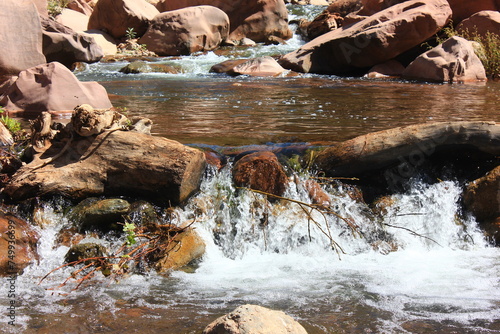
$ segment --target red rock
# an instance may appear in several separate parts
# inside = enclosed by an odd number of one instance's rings
[[[279,162],[275,154],[267,151],[268,152],[258,152],[246,155],[235,163],[233,170],[233,180],[236,185],[242,187],[248,187],[252,189],[261,191],[279,196],[283,194],[286,189],[288,178],[283,168]]]
[[[228,35],[229,29],[229,19],[226,13],[216,7],[208,6],[197,6],[161,13],[154,17],[147,31],[139,41],[139,44],[145,44],[149,50],[161,56],[167,56],[186,55],[200,51],[208,51],[217,48]]]
[[[268,56],[258,58],[243,60],[230,60],[217,65],[215,65],[211,68],[210,72],[215,73],[226,73],[233,76],[243,75],[258,76],[276,76],[282,73],[286,70],[278,64],[278,62],[273,58]]]
[[[251,39],[256,42],[265,42],[269,40],[270,36],[275,36],[285,40],[292,37],[292,33],[288,26],[288,13],[285,4],[283,0],[184,0],[179,0],[175,1],[163,0],[156,5],[161,12],[174,10],[192,6],[205,5],[215,6],[226,12],[230,20],[230,28],[229,39],[238,41],[246,37]]]
[[[37,250],[38,235],[32,227],[25,221],[20,219],[9,213],[0,210],[0,231],[1,235],[0,240],[0,276],[8,276],[21,273],[26,266],[38,259]]]
[[[371,78],[381,78],[400,77],[405,69],[405,67],[399,62],[395,60],[390,60],[384,63],[376,65],[370,69],[366,76],[366,77]]]
[[[48,0],[32,0],[36,7],[40,16],[44,17],[48,17],[48,12],[47,8],[48,4]]]
[[[495,34],[500,36],[500,12],[496,11],[482,11],[475,14],[464,20],[458,25],[456,29],[459,33],[474,34],[476,33],[482,36],[486,36],[488,32]]]
[[[2,18],[0,21],[0,43],[2,47],[0,54],[0,75],[17,75],[22,71],[34,66],[45,63],[46,61],[42,51],[42,30],[37,9],[31,0],[2,0]]]
[[[472,43],[460,37],[455,36],[447,40],[440,45],[426,52],[418,57],[411,63],[407,67],[403,73],[403,78],[435,82],[457,82],[461,83],[466,82],[486,81],[487,79],[483,64],[475,53]]]
[[[83,14],[87,16],[91,15],[93,11],[93,8],[88,4],[86,0],[74,0],[70,2],[69,2],[67,6],[67,8],[72,10]]]
[[[139,38],[146,32],[150,22],[159,12],[154,6],[143,0],[99,0],[89,20],[88,29],[94,29],[103,30],[115,38],[119,39],[125,36],[128,29],[132,28]]]
[[[415,46],[419,45],[437,32],[446,25],[451,15],[451,10],[446,0],[433,0],[424,2],[412,0],[388,8],[344,29],[337,29],[322,35],[304,45],[298,50],[284,56],[279,62],[283,67],[297,72],[331,74],[347,74],[371,67],[392,59]]]
[[[487,10],[492,11],[496,11],[500,10],[500,0],[476,0],[472,1],[456,0],[448,0],[453,12],[452,20],[456,24],[478,12]]]
[[[21,72],[11,85],[0,98],[0,104],[4,105],[5,109],[11,111],[18,111],[38,113],[44,111],[53,111],[57,112],[66,111],[72,111],[77,105],[88,104],[96,108],[104,109],[112,107],[105,88],[96,82],[80,82],[70,70],[63,65],[57,62],[54,62],[33,67]]]
[[[83,14],[73,10],[67,9],[63,9],[60,15],[56,16],[56,21],[72,29],[77,32],[83,32],[88,30],[89,17]]]
[[[487,221],[500,217],[500,166],[491,171],[483,177],[469,183],[464,192],[464,203],[467,209],[474,214],[479,221]]]

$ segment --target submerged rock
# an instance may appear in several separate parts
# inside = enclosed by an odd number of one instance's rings
[[[203,334],[258,334],[307,334],[306,330],[296,321],[291,317],[281,311],[273,310],[256,305],[247,304],[238,307],[230,313],[219,318],[210,324],[204,329]]]
[[[65,256],[65,263],[69,263],[89,258],[101,257],[105,256],[107,252],[106,248],[102,245],[95,243],[83,243],[72,246]]]

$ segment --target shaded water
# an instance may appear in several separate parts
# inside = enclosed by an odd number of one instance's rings
[[[207,253],[197,269],[164,277],[155,274],[135,275],[110,286],[104,278],[79,291],[68,293],[67,289],[45,290],[57,286],[70,272],[58,272],[38,286],[39,279],[62,262],[68,247],[54,246],[56,234],[66,220],[49,205],[44,212],[49,223],[41,232],[41,262],[27,269],[17,282],[18,303],[17,328],[13,329],[1,322],[0,331],[20,333],[199,333],[212,320],[244,303],[252,303],[285,311],[299,320],[310,333],[500,333],[500,251],[488,246],[472,218],[462,214],[459,200],[461,186],[450,181],[427,186],[415,180],[409,192],[394,197],[395,203],[383,217],[374,216],[366,205],[352,200],[344,188],[326,187],[340,215],[352,218],[360,227],[363,237],[355,236],[337,217],[314,216],[324,230],[330,230],[331,237],[339,243],[345,254],[332,250],[329,238],[310,222],[299,207],[290,203],[269,203],[259,196],[245,193],[237,194],[231,184],[230,167],[219,174],[212,174],[203,181],[201,192],[184,207],[176,209],[182,221],[191,219],[195,211],[201,218],[195,227],[207,243]],[[126,63],[93,64],[77,75],[83,80],[97,80],[105,86],[115,106],[126,108],[130,114],[149,117],[154,120],[154,133],[185,143],[224,146],[292,142],[336,142],[377,130],[431,121],[464,120],[500,120],[500,84],[444,85],[310,75],[294,77],[260,78],[243,77],[233,78],[207,73],[212,65],[239,55],[247,57],[283,53],[296,48],[301,42],[296,38],[288,46],[270,47],[176,58],[162,58],[159,62],[183,68],[180,74],[153,74],[127,75],[116,72]],[[301,184],[292,182],[286,196],[301,201],[309,201]],[[417,236],[397,227],[408,228],[427,238]],[[0,305],[8,303],[3,289]],[[263,216],[268,217],[267,226],[262,225]]]

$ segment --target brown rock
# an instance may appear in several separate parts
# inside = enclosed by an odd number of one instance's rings
[[[116,55],[118,51],[117,47],[117,43],[115,39],[109,35],[99,30],[88,30],[81,34],[87,35],[93,38],[96,43],[101,47],[105,56]]]
[[[440,45],[426,52],[418,57],[411,63],[407,67],[403,72],[403,78],[425,81],[438,82],[446,82],[451,83],[456,82],[460,83],[467,82],[486,81],[487,79],[483,64],[475,53],[472,43],[461,37],[455,36],[450,38]]]
[[[456,24],[478,12],[487,10],[490,11],[500,11],[500,0],[476,0],[472,1],[454,0],[448,0],[453,12],[452,20]]]
[[[88,16],[76,11],[68,9],[63,9],[60,15],[56,16],[56,21],[72,29],[77,32],[83,32],[87,30],[89,21],[89,16]]]
[[[271,310],[260,306],[247,304],[237,308],[230,313],[215,320],[204,329],[203,334],[244,334],[248,333],[271,334],[307,334],[306,330],[295,320],[281,311]]]
[[[138,37],[142,36],[146,31],[150,22],[159,12],[154,6],[143,0],[99,0],[89,20],[88,29],[96,29],[105,31],[115,38],[119,39],[125,36],[128,28],[133,28]]]
[[[87,16],[88,16],[92,15],[93,9],[88,3],[86,0],[74,0],[70,2],[69,2],[67,6],[67,8],[72,10],[83,14]]]
[[[224,73],[234,76],[242,75],[259,76],[276,76],[286,71],[283,67],[281,67],[275,59],[271,57],[268,56],[264,57],[257,58],[240,61],[232,61],[230,60],[218,65],[214,65],[209,72],[216,73],[220,73],[224,68]]]
[[[485,222],[481,223],[481,228],[483,231],[488,240],[492,242],[496,247],[500,246],[500,217],[497,217],[497,218],[490,221]]]
[[[271,152],[266,151],[264,152],[258,152],[246,155],[235,163],[233,170],[233,180],[236,185],[242,187],[248,187],[252,189],[261,191],[279,196],[283,194],[286,189],[288,178],[283,168],[279,162],[275,154]]]
[[[460,33],[465,33],[468,35],[477,33],[481,36],[486,36],[488,32],[495,34],[500,36],[500,12],[496,11],[481,11],[464,20],[457,26],[456,30]]]
[[[11,85],[1,97],[0,104],[4,105],[6,110],[13,111],[19,111],[37,113],[44,111],[52,111],[56,112],[67,111],[72,111],[77,105],[88,104],[96,108],[104,109],[112,107],[111,103],[104,87],[95,82],[80,82],[70,70],[63,65],[57,62],[47,63],[21,72],[18,77]]]
[[[1,235],[0,242],[0,276],[8,276],[21,273],[26,266],[38,259],[37,250],[38,235],[28,223],[18,218],[11,214],[0,210],[0,231]]]
[[[4,0],[2,3],[2,18],[0,21],[0,43],[2,46],[2,52],[0,52],[0,75],[17,75],[22,71],[34,66],[45,63],[46,61],[42,51],[42,30],[37,9],[31,0]]]
[[[412,0],[388,8],[344,29],[337,29],[316,38],[295,51],[286,55],[280,60],[280,64],[285,68],[298,72],[332,74],[346,74],[365,69],[392,59],[415,46],[420,44],[432,36],[446,25],[451,15],[451,10],[446,0],[433,0],[424,2]]]
[[[371,78],[387,78],[400,77],[405,69],[405,67],[399,62],[395,60],[390,60],[384,63],[376,65],[370,69],[366,75],[366,77]]]
[[[221,63],[212,66],[209,72],[212,73],[227,73],[231,71],[234,67],[240,64],[247,62],[247,59],[230,59],[232,60],[227,60]]]
[[[478,221],[483,222],[495,219],[500,216],[500,166],[491,171],[483,177],[469,183],[464,192],[464,203],[467,209],[474,214]]]
[[[48,12],[47,8],[48,4],[48,0],[32,0],[32,1],[35,5],[40,16],[44,17],[48,17]]]
[[[194,229],[188,228],[187,230],[176,235],[172,240],[170,246],[167,250],[167,254],[156,262],[155,267],[156,270],[161,273],[167,273],[172,270],[178,269],[185,266],[202,257],[205,252],[205,244],[203,240]]]
[[[320,153],[315,161],[320,170],[325,171],[328,176],[335,176],[354,177],[403,163],[398,175],[392,175],[396,177],[405,178],[411,175],[412,170],[419,169],[426,159],[437,152],[441,152],[451,147],[458,152],[463,148],[474,148],[481,152],[494,156],[500,154],[500,125],[493,122],[444,122],[438,123],[421,124],[391,129],[367,134],[341,143],[336,146],[328,148]]]
[[[209,6],[196,6],[162,13],[154,17],[147,31],[139,41],[140,44],[145,44],[149,50],[161,56],[187,55],[199,51],[208,51],[217,48],[228,35],[229,27],[229,18],[223,11],[215,7]]]
[[[230,28],[229,39],[238,41],[246,37],[250,38],[256,42],[266,42],[270,36],[275,36],[285,40],[292,37],[292,33],[288,26],[288,13],[285,4],[283,0],[236,0],[232,1],[222,0],[179,0],[175,1],[163,0],[158,3],[157,8],[162,12],[174,10],[192,6],[207,5],[214,6],[224,11],[229,16],[230,22]]]
[[[313,204],[322,205],[320,206],[328,207],[331,205],[331,201],[330,197],[316,181],[312,179],[308,179],[304,184],[304,186]]]
[[[42,19],[43,33],[43,52],[48,62],[58,61],[70,69],[74,63],[79,62],[91,63],[99,61],[104,55],[102,49],[94,40],[91,36],[79,34],[67,27],[51,19]]]
[[[205,158],[203,152],[183,145],[175,141],[131,131],[107,131],[96,136],[82,137],[75,136],[69,144],[61,143],[53,143],[49,149],[36,157],[31,163],[26,165],[15,174],[11,183],[4,190],[12,199],[19,200],[46,194],[62,194],[77,199],[93,196],[108,195],[125,195],[149,198],[159,202],[176,204],[182,202],[198,189],[205,167]]]

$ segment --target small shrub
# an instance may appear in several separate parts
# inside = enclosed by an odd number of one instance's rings
[[[55,17],[60,14],[61,14],[62,10],[67,7],[67,6],[71,0],[48,0],[47,8],[48,12],[51,17]]]
[[[13,119],[6,115],[4,115],[4,109],[0,107],[0,114],[2,114],[0,117],[0,122],[2,122],[9,131],[14,134],[22,130],[20,122],[14,119]]]
[[[132,40],[136,38],[137,37],[137,33],[134,30],[134,28],[130,27],[126,29],[126,32],[125,36],[126,40]]]

